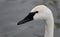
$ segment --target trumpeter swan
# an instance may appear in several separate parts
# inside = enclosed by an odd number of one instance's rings
[[[17,23],[17,25],[20,25],[33,20],[45,20],[46,23],[45,28],[45,33],[44,37],[54,37],[54,21],[52,12],[49,8],[44,5],[39,5],[35,7],[34,7],[28,15],[29,16],[27,16],[22,20]]]

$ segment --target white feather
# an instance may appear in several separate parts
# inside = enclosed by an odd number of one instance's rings
[[[42,19],[46,20],[45,23],[46,21],[45,29],[45,33],[44,37],[53,37],[54,31],[54,21],[52,12],[47,6],[43,5],[39,5],[35,7],[30,11],[32,12],[39,11],[37,12],[39,13],[35,14],[34,19],[37,20],[44,20]]]

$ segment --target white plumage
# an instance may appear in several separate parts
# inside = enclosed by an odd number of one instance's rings
[[[45,20],[46,23],[45,28],[45,33],[44,37],[53,37],[54,35],[54,21],[52,12],[47,6],[43,5],[39,5],[35,7],[30,11],[33,12],[38,11],[38,12],[34,17],[35,20]]]

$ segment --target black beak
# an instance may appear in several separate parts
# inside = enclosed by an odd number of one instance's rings
[[[26,18],[22,20],[17,23],[17,25],[20,25],[33,20],[33,19]]]
[[[17,23],[17,25],[20,25],[33,20],[33,16],[38,12],[33,12],[31,13],[30,13],[22,20]]]

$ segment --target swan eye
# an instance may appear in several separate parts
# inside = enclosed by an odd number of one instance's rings
[[[38,13],[38,11],[34,11],[36,12],[30,12],[33,13]]]
[[[27,15],[33,16],[37,13],[39,12],[37,11],[33,12],[31,12]]]
[[[37,11],[33,12],[28,13],[30,14],[35,14],[39,12]]]
[[[38,13],[38,11],[34,12],[37,13]]]

